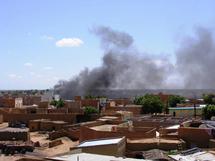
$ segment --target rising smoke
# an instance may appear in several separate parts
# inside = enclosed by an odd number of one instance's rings
[[[169,78],[176,73],[178,77],[177,79],[183,82],[183,88],[215,88],[215,73],[214,69],[215,53],[215,49],[211,31],[204,29],[197,29],[196,38],[185,39],[180,47],[176,52],[176,64],[172,64],[166,57],[153,58],[148,55],[150,54],[139,52],[134,46],[132,37],[126,33],[113,30],[107,27],[99,27],[92,30],[92,32],[98,36],[101,40],[101,46],[104,50],[104,53],[102,66],[95,68],[92,70],[86,69],[80,72],[80,74],[68,81],[61,81],[55,86],[55,90],[64,98],[71,98],[77,95],[85,95],[90,93],[94,90],[107,89],[150,89],[173,88],[181,88],[181,86],[177,85],[172,86],[172,84],[168,82]]]
[[[213,38],[213,34],[211,30],[203,28],[197,28],[195,34],[196,32],[195,37],[190,37],[185,39],[176,53],[177,63],[177,69],[184,81],[184,88],[199,89],[215,89],[215,44]]]

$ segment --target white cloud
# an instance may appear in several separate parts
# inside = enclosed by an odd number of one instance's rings
[[[52,36],[46,35],[41,36],[42,39],[47,40],[52,40],[56,39]]]
[[[18,79],[22,78],[22,76],[15,74],[9,74],[8,76],[12,79],[17,79],[18,77]]]
[[[53,76],[53,80],[57,81],[61,79],[60,78],[55,76],[54,78]]]
[[[33,64],[29,62],[28,62],[24,64],[24,66],[29,67],[33,66]]]
[[[56,44],[57,47],[78,47],[84,43],[81,39],[77,38],[64,38],[62,39],[57,41]]]
[[[54,68],[50,66],[47,66],[42,69],[47,70],[52,70]]]

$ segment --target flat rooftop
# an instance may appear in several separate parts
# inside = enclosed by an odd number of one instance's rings
[[[29,131],[28,128],[15,128],[8,127],[4,128],[2,128],[1,127],[0,132],[28,132]]]
[[[177,161],[214,161],[215,159],[215,155],[212,154],[208,152],[198,152],[190,155],[186,155],[184,156],[180,154],[176,155],[169,155],[169,157],[176,160]]]
[[[99,131],[112,131],[112,127],[114,126],[118,126],[117,125],[109,124],[103,124],[105,125],[94,126],[89,128],[91,129]]]
[[[174,139],[165,139],[161,138],[163,139],[155,138],[148,138],[146,139],[137,139],[135,140],[127,139],[128,144],[129,143],[176,143],[177,144],[181,142],[180,140]]]

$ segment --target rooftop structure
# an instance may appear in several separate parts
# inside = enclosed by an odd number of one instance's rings
[[[177,161],[198,161],[196,160],[201,161],[214,161],[215,159],[215,155],[211,153],[204,151],[194,151],[193,153],[183,154],[173,155],[169,155],[169,157]]]
[[[139,159],[126,158],[118,157],[104,155],[92,154],[84,153],[80,153],[78,154],[71,154],[55,157],[48,158],[48,159],[56,161],[139,161]],[[141,160],[144,161],[152,161],[150,160]]]
[[[83,141],[80,145],[72,149],[81,149],[82,152],[97,154],[105,155],[116,156],[120,157],[125,156],[126,146],[126,141],[125,137],[121,137],[123,138],[110,138],[104,139],[88,140],[84,142]]]
[[[122,138],[115,138],[111,139],[107,139],[93,140],[86,141],[82,143],[78,146],[79,148],[86,147],[94,146],[105,145],[118,144],[119,143],[124,139]]]

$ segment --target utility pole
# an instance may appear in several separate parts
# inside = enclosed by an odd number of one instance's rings
[[[196,99],[196,95],[193,100],[191,102],[193,103],[194,111],[194,118],[196,118],[196,102],[197,104]]]

